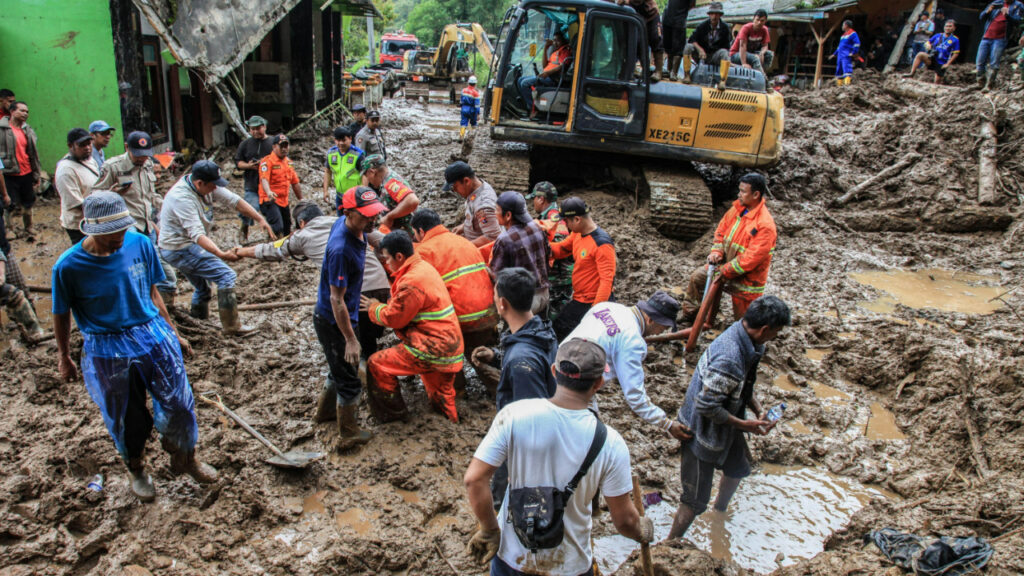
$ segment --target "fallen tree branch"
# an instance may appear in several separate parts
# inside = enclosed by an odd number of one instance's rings
[[[973,457],[979,476],[984,479],[989,477],[992,473],[990,469],[981,439],[981,433],[974,419],[971,403],[973,396],[972,383],[976,381],[976,374],[971,360],[964,358],[961,363],[963,375],[961,397],[961,412],[967,433]]]
[[[30,292],[39,293],[45,293],[49,294],[53,292],[50,286],[40,285],[30,285],[32,284],[26,286]]]
[[[316,304],[316,300],[294,300],[290,301],[284,301],[265,303],[238,305],[238,311],[246,311],[269,310],[281,308],[307,306]]]
[[[445,555],[436,541],[434,544],[435,549],[440,556],[447,564],[452,571],[456,576],[459,576],[460,573],[454,565]]]
[[[855,186],[834,201],[834,205],[838,206],[842,206],[848,203],[864,190],[880,182],[897,175],[905,169],[921,160],[921,154],[914,152],[910,152],[904,156],[901,160],[869,178],[860,184]]]
[[[980,135],[981,141],[978,154],[978,204],[987,205],[994,204],[996,200],[998,175],[996,158],[997,138],[997,133],[994,123],[990,121],[983,121],[980,128]]]

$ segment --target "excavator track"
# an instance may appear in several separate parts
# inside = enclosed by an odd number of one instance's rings
[[[521,143],[496,141],[491,139],[488,126],[481,123],[463,145],[462,156],[484,180],[491,184],[498,194],[507,190],[512,190],[527,193],[530,185],[530,152],[529,145]]]
[[[702,236],[713,224],[713,207],[711,191],[690,162],[671,165],[649,164],[642,167],[650,193],[650,221],[661,234],[668,237],[688,241],[694,240]]]

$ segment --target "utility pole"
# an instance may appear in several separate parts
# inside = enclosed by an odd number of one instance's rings
[[[373,16],[366,16],[366,22],[368,43],[369,63],[370,66],[377,64],[376,56],[375,43],[373,20]]]

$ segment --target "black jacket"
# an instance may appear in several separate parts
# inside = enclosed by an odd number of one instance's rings
[[[710,56],[719,49],[724,49],[729,50],[732,42],[732,35],[730,27],[723,21],[719,20],[717,37],[712,44],[710,40],[712,28],[709,20],[705,20],[694,30],[687,42],[700,45],[705,51]]]
[[[550,398],[555,392],[556,384],[551,368],[555,361],[558,343],[550,324],[535,316],[515,333],[505,332],[501,339],[502,354],[501,363],[501,373],[496,395],[497,411],[515,401],[532,398]]]

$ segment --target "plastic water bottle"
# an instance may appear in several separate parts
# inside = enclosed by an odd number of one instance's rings
[[[765,420],[769,422],[774,422],[779,421],[787,407],[786,403],[782,403],[777,406],[770,409],[765,416]]]
[[[94,491],[99,492],[103,490],[104,478],[102,474],[96,474],[87,485],[88,488]]]

